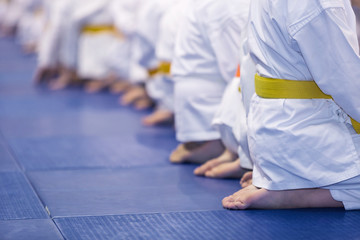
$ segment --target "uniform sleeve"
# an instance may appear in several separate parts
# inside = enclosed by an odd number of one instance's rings
[[[328,8],[313,19],[302,28],[293,36],[315,81],[323,92],[332,96],[335,102],[349,115],[356,120],[360,122],[360,59],[357,53],[359,53],[353,13],[345,8]]]

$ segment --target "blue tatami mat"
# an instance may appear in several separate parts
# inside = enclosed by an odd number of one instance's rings
[[[42,204],[23,174],[19,172],[0,172],[0,220],[26,219],[31,218],[45,219],[49,217],[48,216]]]
[[[159,240],[196,239],[296,240],[301,239],[360,240],[360,211],[345,211],[341,209],[256,210],[230,211],[222,208],[221,200],[239,189],[239,180],[222,180],[193,176],[195,165],[183,164],[176,165],[169,162],[169,155],[177,144],[173,126],[144,127],[140,120],[152,110],[139,111],[118,105],[118,96],[106,92],[87,94],[79,86],[58,91],[51,91],[44,85],[34,86],[31,81],[36,65],[36,57],[24,55],[12,39],[0,39],[0,240],[37,240],[126,239],[131,240],[144,239]]]
[[[26,170],[40,170],[63,169],[93,168],[97,167],[100,168],[142,166],[152,166],[150,165],[168,164],[168,157],[170,149],[176,146],[175,142],[161,135],[148,136],[149,139],[147,143],[142,136],[139,140],[135,134],[118,135],[120,136],[104,137],[60,137],[27,139],[19,139],[13,140],[10,144],[18,160]],[[154,146],[156,143],[159,147]]]
[[[213,240],[226,239],[250,239],[254,240],[273,239],[302,240],[306,239],[317,240],[359,239],[360,233],[360,229],[356,223],[360,223],[360,215],[354,212],[348,212],[327,209],[321,210],[295,210],[257,211],[253,210],[243,211],[232,211],[180,212],[157,214],[146,214],[115,216],[89,217],[63,218],[56,218],[55,221],[66,239],[80,239],[84,240],[99,239],[150,239],[178,240],[199,239]]]
[[[28,172],[29,178],[34,186],[42,201],[47,207],[52,217],[125,214],[132,213],[143,213],[185,211],[206,210],[217,210],[222,209],[221,202],[222,198],[230,194],[239,188],[238,180],[218,180],[195,177],[192,172],[194,168],[193,166],[169,166],[167,167],[155,167],[137,168],[113,170],[96,170],[88,171],[82,170],[74,171]]]
[[[20,170],[15,160],[11,154],[7,146],[7,143],[3,139],[0,131],[0,172],[9,172],[18,171]]]
[[[74,90],[74,91],[55,92],[51,94],[49,91],[45,93],[41,92],[29,92],[28,94],[14,95],[9,96],[5,95],[0,95],[0,117],[4,116],[9,117],[17,116],[15,117],[39,116],[48,114],[59,115],[73,112],[86,111],[94,111],[99,110],[100,112],[112,110],[117,111],[121,107],[117,104],[117,100],[116,96],[99,94],[95,95],[87,95],[82,92]]]
[[[20,220],[0,221],[0,239],[3,240],[60,240],[64,239],[61,234],[52,220],[48,219],[29,219],[25,220]]]
[[[35,115],[19,116],[0,116],[0,128],[6,138],[34,138],[58,136],[112,136],[110,135],[125,137],[132,135],[137,135],[145,140],[151,138],[166,138],[170,142],[175,142],[175,134],[173,129],[169,127],[145,127],[140,124],[140,118],[145,114],[136,113],[127,108],[121,108],[114,111],[96,111],[84,110],[68,113]]]

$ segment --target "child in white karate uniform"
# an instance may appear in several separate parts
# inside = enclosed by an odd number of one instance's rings
[[[152,106],[154,102],[148,94],[145,87],[147,80],[153,77],[158,71],[159,61],[156,56],[155,52],[160,30],[160,21],[169,8],[180,0],[150,0],[144,2],[138,11],[136,33],[133,44],[132,61],[134,61],[147,70],[148,74],[145,78],[135,82],[120,99],[120,103],[123,105],[128,105],[133,104],[138,109],[143,109]]]
[[[223,154],[217,158],[210,160],[194,170],[195,175],[202,175],[213,178],[241,178],[241,185],[244,186],[250,183],[252,178],[251,174],[252,166],[252,162],[249,151],[247,137],[247,117],[249,106],[249,99],[254,92],[253,81],[253,77],[255,73],[255,66],[249,54],[247,31],[243,31],[242,37],[241,58],[236,77],[229,83],[223,96],[221,105],[213,121],[213,123],[220,132],[222,141],[227,148]]]
[[[300,208],[323,207],[343,207],[348,210],[360,208],[360,138],[355,129],[357,125],[350,117],[360,122],[360,93],[360,61],[355,18],[349,0],[294,0],[290,1],[284,0],[273,1],[269,0],[260,0],[251,2],[249,38],[254,40],[249,43],[250,53],[256,65],[257,76],[255,78],[256,95],[252,98],[248,119],[249,148],[254,165],[253,174],[253,184],[223,199],[223,207],[233,209],[258,208]]]
[[[160,22],[158,38],[156,43],[155,54],[159,64],[157,73],[150,79],[146,83],[146,90],[151,99],[156,102],[156,106],[154,112],[142,119],[143,125],[154,125],[168,122],[172,122],[174,109],[174,83],[170,73],[171,69],[171,64],[174,53],[176,36],[185,17],[188,7],[188,0],[183,0],[172,5],[163,16]]]
[[[236,72],[237,63],[239,58],[241,41],[241,33],[247,22],[249,1],[228,1],[222,2],[213,0],[203,1],[194,0],[190,5],[187,17],[179,33],[175,48],[175,55],[171,71],[175,81],[175,114],[176,136],[181,143],[171,154],[170,161],[174,163],[190,162],[201,163],[219,156],[225,150],[220,138],[220,134],[212,125],[212,121],[220,105],[227,83],[231,81]],[[233,8],[237,5],[241,7]]]

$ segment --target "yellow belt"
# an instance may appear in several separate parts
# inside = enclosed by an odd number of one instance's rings
[[[171,62],[167,62],[163,61],[164,62],[160,62],[159,66],[156,68],[150,69],[148,70],[148,74],[151,78],[152,77],[159,74],[160,75],[170,75],[171,71]]]
[[[297,81],[291,80],[277,79],[262,77],[257,74],[255,76],[255,91],[257,95],[263,98],[269,98],[276,99],[274,98],[293,99],[332,99],[332,97],[322,92],[321,90],[314,81]],[[360,124],[351,118],[352,124],[356,132],[360,134]]]
[[[162,62],[159,65],[159,73],[165,75],[170,75],[171,69],[171,62],[164,62],[166,61]]]
[[[98,34],[109,33],[114,35],[119,38],[124,38],[124,35],[113,25],[86,25],[82,28],[81,32],[84,34]]]

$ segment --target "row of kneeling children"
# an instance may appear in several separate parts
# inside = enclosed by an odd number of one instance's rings
[[[177,139],[180,143],[168,158],[173,163],[193,163],[201,165],[193,171],[196,175],[214,178],[239,178],[242,189],[222,200],[223,207],[231,209],[270,208],[342,207],[348,210],[360,208],[360,115],[360,63],[358,38],[360,1],[338,0],[158,0],[0,0],[1,33],[5,35],[14,34],[27,52],[36,51],[38,55],[38,66],[34,81],[38,84],[46,84],[51,90],[59,90],[72,85],[84,86],[84,90],[90,93],[106,90],[114,94],[120,94],[119,104],[132,105],[137,109],[154,108],[154,112],[142,120],[146,126],[174,121]]]

